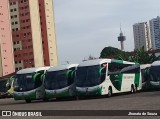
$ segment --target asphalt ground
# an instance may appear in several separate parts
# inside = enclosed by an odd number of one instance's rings
[[[115,95],[112,97],[108,98],[104,97],[100,97],[84,98],[78,100],[70,99],[53,100],[45,102],[41,101],[34,101],[30,103],[26,103],[25,101],[15,101],[15,100],[11,98],[7,99],[0,99],[0,110],[48,110],[73,110],[73,114],[75,110],[88,110],[95,112],[93,111],[98,110],[129,110],[128,112],[132,111],[133,110],[160,110],[160,91],[154,91],[150,92],[140,92],[133,94],[127,94]],[[69,118],[67,119],[72,119],[76,118],[81,119],[100,119],[98,118],[106,119],[110,118],[115,119],[122,119],[120,118],[126,119],[131,118],[135,119],[139,118],[148,119],[155,118],[159,119],[160,117],[156,116],[101,116],[94,114],[93,115],[95,116],[84,116],[80,114],[80,116],[58,116],[50,117],[52,116],[39,117],[38,118],[39,119],[43,118],[47,119],[49,118],[60,119],[58,118],[64,119]],[[26,118],[30,119],[34,118],[33,119],[38,117],[25,117]],[[17,119],[17,117],[12,117],[12,119]],[[6,119],[6,117],[0,117],[0,118],[4,118]],[[117,114],[114,111],[115,115]],[[85,112],[88,113],[87,111]]]

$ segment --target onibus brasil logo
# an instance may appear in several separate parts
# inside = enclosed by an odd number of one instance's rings
[[[39,111],[3,111],[2,110],[1,115],[6,117],[7,115],[7,117],[12,116],[42,116],[42,113]]]

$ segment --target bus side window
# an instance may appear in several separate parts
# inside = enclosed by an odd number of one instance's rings
[[[111,74],[119,74],[119,71],[122,69],[119,68],[119,64],[113,63],[109,63],[108,66],[108,72],[109,76]]]
[[[113,63],[109,63],[108,69],[108,73],[109,75],[112,74],[119,74],[123,68],[125,68],[129,66],[131,66],[131,64],[123,64]]]
[[[139,73],[140,72],[140,67],[136,65],[128,66],[127,68],[128,68],[128,70],[125,70],[123,71],[123,69],[122,69],[122,73]],[[131,69],[130,67],[132,67]],[[125,69],[125,68],[124,69]],[[130,69],[129,68],[130,68]]]

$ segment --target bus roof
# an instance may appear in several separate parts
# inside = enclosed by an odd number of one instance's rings
[[[94,59],[96,60],[91,60],[85,61],[80,64],[79,65],[78,67],[88,66],[99,65],[105,63],[113,63],[126,64],[137,64],[133,62],[124,61],[122,60],[108,59]]]
[[[23,74],[37,72],[43,70],[47,70],[51,67],[40,67],[36,68],[28,68],[20,70],[15,74]]]
[[[139,66],[141,67],[139,68],[144,69],[151,66],[151,64],[143,64]]]
[[[68,69],[72,67],[77,67],[79,65],[77,64],[67,64],[65,65],[60,65],[55,67],[51,67],[46,71],[49,72],[54,71],[58,71]]]
[[[160,65],[160,61],[155,61],[150,65],[153,66],[159,66]]]

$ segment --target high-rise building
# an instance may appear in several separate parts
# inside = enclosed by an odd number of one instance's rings
[[[141,23],[137,23],[133,25],[133,29],[134,37],[135,50],[140,49],[140,48],[144,47],[144,48],[147,52],[151,47],[151,41],[149,27],[147,22],[143,22]]]
[[[158,17],[153,19],[149,21],[150,25],[151,38],[152,46],[153,49],[160,49],[160,18],[158,15]]]
[[[0,0],[0,27],[1,51],[2,63],[3,75],[6,75],[23,68],[33,67],[48,66],[50,65],[53,66],[57,65],[58,60],[55,33],[54,15],[53,10],[53,0],[4,0]]]

